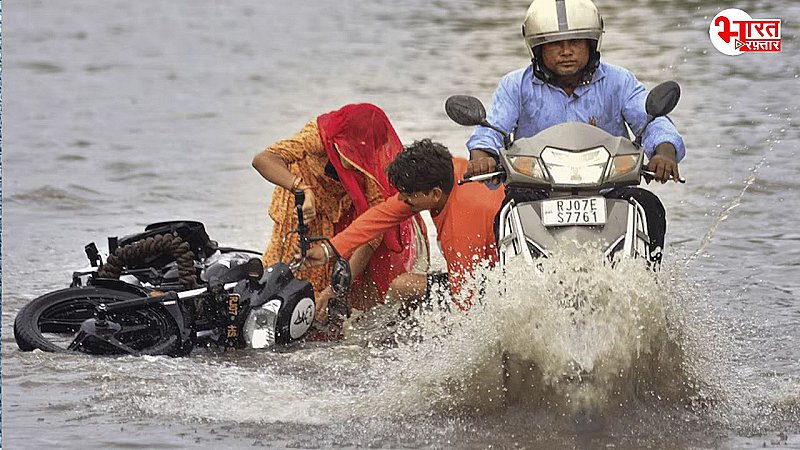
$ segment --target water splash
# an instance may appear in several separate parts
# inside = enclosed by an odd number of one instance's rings
[[[484,270],[480,275],[488,279],[485,300],[465,314],[427,314],[417,319],[423,337],[421,342],[410,342],[394,351],[392,363],[394,376],[381,387],[379,410],[389,415],[435,410],[440,412],[496,409],[516,402],[556,409],[569,415],[583,409],[604,409],[647,397],[666,402],[679,403],[697,394],[698,387],[689,373],[683,347],[685,319],[676,288],[640,261],[622,260],[612,266],[603,262],[602,253],[586,252],[541,261],[537,268],[520,263],[507,266],[505,272]],[[358,404],[376,405],[375,401],[360,399],[351,406],[358,411]]]
[[[478,278],[485,278],[485,299],[465,313],[435,309],[413,316],[408,322],[397,322],[395,306],[377,307],[355,322],[346,342],[303,347],[290,352],[247,352],[220,356],[199,352],[191,358],[127,358],[92,361],[102,389],[92,401],[100,410],[126,411],[134,417],[178,416],[191,421],[249,424],[290,424],[339,430],[335,436],[349,436],[354,423],[363,426],[359,439],[392,434],[391,424],[427,424],[444,437],[460,417],[492,417],[518,407],[528,412],[545,411],[547,416],[572,418],[586,410],[602,415],[638,414],[644,404],[666,415],[702,413],[705,406],[715,404],[716,423],[729,427],[743,410],[752,409],[746,387],[730,377],[730,362],[734,347],[726,330],[731,324],[716,319],[708,294],[682,279],[685,261],[665,265],[660,272],[652,272],[643,261],[623,260],[612,266],[588,247],[587,253],[542,260],[537,267],[514,263],[501,270],[480,269]]]
[[[741,201],[748,189],[754,184],[757,179],[757,173],[766,162],[766,155],[753,167],[749,169],[741,191],[724,206],[716,218],[712,223],[697,249],[689,258],[688,262],[695,260],[705,249],[712,241],[714,235],[719,225],[731,215],[734,209],[741,205]]]

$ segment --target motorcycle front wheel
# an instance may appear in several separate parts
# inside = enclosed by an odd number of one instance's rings
[[[102,303],[109,304],[138,297],[135,293],[99,287],[74,287],[49,293],[35,299],[20,310],[14,322],[14,335],[19,348],[24,351],[31,351],[37,349],[50,352],[72,353],[76,352],[97,355],[113,355],[130,354],[117,346],[98,340],[88,340],[70,348],[84,321],[94,318],[96,306]],[[109,313],[107,320],[120,326],[120,330],[113,335],[116,341],[140,354],[153,355],[165,354],[170,355],[179,353],[178,328],[169,313],[160,304],[128,311]]]

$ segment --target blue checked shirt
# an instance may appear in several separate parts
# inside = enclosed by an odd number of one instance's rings
[[[567,122],[580,122],[594,124],[614,136],[629,137],[626,122],[635,134],[646,123],[645,100],[648,92],[632,73],[623,68],[601,62],[590,84],[576,87],[572,97],[568,97],[563,90],[548,84],[533,76],[533,66],[511,72],[502,78],[494,94],[487,119],[490,123],[507,132],[515,131],[515,139],[532,136],[545,129],[557,124]],[[677,162],[685,156],[685,146],[682,138],[668,117],[659,117],[648,126],[643,138],[644,151],[649,159],[653,156],[654,149],[658,144],[669,142],[677,149]],[[468,149],[487,149],[496,153],[503,148],[503,137],[494,130],[478,126],[466,144]]]

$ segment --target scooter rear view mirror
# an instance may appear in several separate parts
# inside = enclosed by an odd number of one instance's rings
[[[486,112],[484,107],[480,100],[474,97],[465,95],[455,95],[448,98],[445,103],[445,110],[448,116],[455,122],[464,126],[471,126],[482,125],[486,118]]]
[[[511,139],[508,133],[489,123],[486,118],[486,110],[480,100],[475,97],[464,95],[453,95],[448,98],[445,103],[445,110],[448,116],[455,122],[464,126],[480,126],[492,129],[500,133],[504,141],[504,147],[507,148],[511,145]]]
[[[676,106],[680,98],[681,90],[677,82],[673,81],[668,81],[658,85],[650,91],[646,99],[645,109],[648,115],[652,117],[658,117],[665,116],[671,112]]]

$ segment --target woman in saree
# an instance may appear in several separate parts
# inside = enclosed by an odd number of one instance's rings
[[[254,157],[253,166],[265,179],[276,185],[268,212],[275,225],[262,259],[266,266],[279,262],[283,235],[297,227],[293,190],[304,190],[303,218],[310,228],[311,235],[332,237],[344,229],[359,215],[397,192],[388,181],[385,168],[403,148],[400,140],[384,112],[375,105],[364,103],[346,105],[340,109],[321,115],[306,124],[301,131],[266,148]],[[398,276],[408,272],[424,272],[428,265],[428,244],[423,220],[417,215],[393,230],[359,248],[349,260],[355,281],[346,300],[351,308],[364,311],[382,302],[389,290],[403,290],[401,284],[391,285]],[[318,320],[324,321],[327,315],[327,305],[333,293],[330,285],[331,264],[298,271],[295,276],[311,281],[315,292]],[[282,262],[290,262],[294,254],[290,242],[284,252]]]

